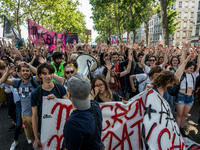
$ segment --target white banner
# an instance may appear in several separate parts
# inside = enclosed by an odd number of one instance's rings
[[[121,102],[113,102],[99,103],[102,110],[103,119],[102,134],[102,140],[107,150],[130,150],[134,149],[141,150],[139,149],[145,150],[146,149],[155,150],[179,149],[183,150],[192,146],[194,147],[198,145],[192,141],[188,142],[186,147],[175,120],[172,115],[168,104],[158,93],[153,90],[147,90],[142,93],[136,96],[129,100],[128,104],[124,104]],[[48,100],[44,99],[43,104],[41,136],[41,141],[43,145],[44,150],[60,150],[62,144],[63,138],[63,132],[64,124],[72,110],[72,106],[69,100],[60,99],[52,100]]]

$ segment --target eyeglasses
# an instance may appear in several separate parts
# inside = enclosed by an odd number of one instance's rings
[[[74,72],[74,70],[70,71],[65,71],[66,74],[70,74],[69,73],[73,74]]]
[[[95,87],[101,87],[99,88],[103,87],[104,84],[98,84],[100,85],[95,85]]]
[[[148,61],[154,61],[152,62],[156,61],[151,59]]]

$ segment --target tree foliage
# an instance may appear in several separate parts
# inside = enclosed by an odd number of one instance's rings
[[[1,17],[1,24],[3,21],[3,15],[7,16],[19,33],[21,35],[20,25],[26,25],[27,27],[27,18],[28,18],[36,22],[42,26],[51,30],[55,32],[65,32],[69,31],[72,33],[84,33],[86,28],[85,25],[84,15],[77,9],[79,4],[78,0],[75,1],[73,0],[23,0],[0,0],[1,4],[2,4],[0,10],[1,14],[0,19]]]

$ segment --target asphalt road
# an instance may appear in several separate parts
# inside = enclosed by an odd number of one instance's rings
[[[4,106],[0,107],[0,150],[10,150],[10,147],[13,141],[14,134],[14,130],[12,131],[8,131],[8,128],[12,126],[12,119],[9,119],[8,117],[7,106]],[[19,141],[18,139],[19,144],[17,148],[17,150],[31,150],[32,148],[31,144],[28,144],[27,140],[26,139],[24,131],[20,134],[19,139]]]

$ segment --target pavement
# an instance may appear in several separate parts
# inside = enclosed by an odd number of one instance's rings
[[[13,120],[8,118],[8,114],[7,110],[8,112],[7,106],[3,105],[5,106],[0,107],[0,150],[9,150],[11,145],[13,141],[14,135],[14,130],[12,131],[8,131],[8,128],[12,126],[13,124]],[[26,139],[24,131],[20,134],[19,139],[19,141],[18,139],[19,144],[17,148],[17,150],[31,150],[32,148],[31,144],[28,144],[27,140]]]
[[[12,126],[12,119],[9,119],[8,117],[7,106],[4,106],[0,107],[0,150],[9,150],[12,143],[13,141],[14,131],[15,130],[11,131],[6,130],[11,126]],[[200,144],[200,125],[198,124],[199,114],[200,105],[199,101],[195,100],[191,110],[188,115],[185,125],[185,129],[187,134],[189,134],[189,139],[193,140],[195,142]],[[32,148],[31,144],[28,144],[27,140],[26,139],[24,131],[20,134],[19,139],[19,144],[17,148],[17,150],[31,150]]]
[[[194,103],[191,110],[190,111],[187,117],[187,119],[185,123],[185,127],[184,127],[187,134],[189,134],[189,138],[194,141],[198,143],[199,145],[200,143],[200,124],[198,124],[199,115],[200,107],[200,100],[195,99]]]

